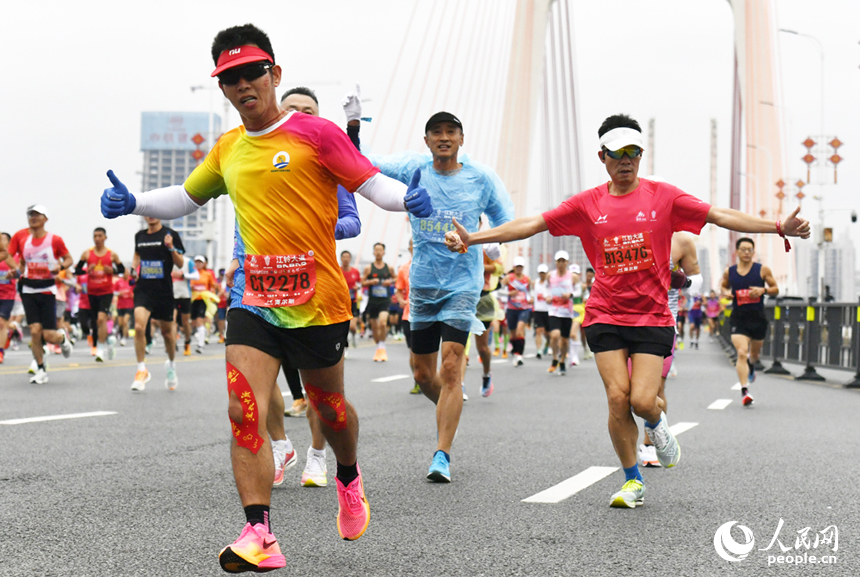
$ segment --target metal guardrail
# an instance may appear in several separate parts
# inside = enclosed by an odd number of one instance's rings
[[[826,380],[814,369],[821,368],[855,371],[854,379],[843,386],[847,388],[860,388],[860,313],[860,305],[856,303],[818,303],[815,298],[804,299],[787,297],[769,301],[765,306],[765,313],[770,323],[768,332],[761,351],[761,358],[772,362],[771,367],[766,369],[764,373],[788,375],[793,374],[782,366],[781,360],[805,364],[804,373],[793,377],[798,380],[822,381]],[[731,305],[719,317],[719,341],[734,362],[737,356],[731,341],[730,315]]]

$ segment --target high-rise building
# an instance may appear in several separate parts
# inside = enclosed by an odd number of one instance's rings
[[[141,150],[144,154],[142,177],[142,191],[182,184],[209,150],[221,132],[221,117],[199,112],[143,112],[141,116]],[[179,232],[188,255],[204,254],[209,258],[210,268],[224,267],[229,260],[232,248],[232,206],[227,198],[221,198],[209,202],[191,215],[164,222],[165,225]],[[223,234],[223,228],[229,228],[229,234]]]

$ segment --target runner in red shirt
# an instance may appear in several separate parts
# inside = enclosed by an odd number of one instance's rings
[[[27,210],[29,228],[17,232],[12,238],[8,248],[8,253],[11,258],[20,257],[19,266],[22,300],[31,334],[31,349],[36,364],[34,376],[30,378],[31,383],[41,384],[49,382],[43,358],[43,342],[61,345],[63,356],[69,358],[72,348],[65,330],[57,330],[56,319],[56,278],[60,270],[69,268],[73,262],[68,250],[60,237],[45,230],[45,224],[48,220],[47,209],[42,205],[31,205]]]
[[[670,356],[674,333],[674,320],[669,310],[667,292],[670,286],[670,250],[673,231],[699,232],[706,223],[741,232],[770,233],[809,238],[809,222],[798,218],[799,207],[782,222],[765,220],[734,210],[711,206],[667,183],[639,179],[637,175],[644,147],[640,124],[626,115],[617,115],[607,118],[598,131],[600,146],[598,156],[612,179],[608,183],[574,195],[554,209],[538,215],[520,218],[493,229],[470,234],[454,220],[456,231],[446,233],[446,243],[451,251],[462,251],[477,243],[523,240],[548,229],[553,236],[579,235],[590,262],[594,263],[597,274],[586,307],[583,325],[604,383],[609,407],[609,432],[627,479],[622,489],[611,497],[610,506],[632,508],[643,503],[645,487],[637,465],[636,443],[639,434],[631,411],[646,420],[646,432],[654,443],[660,464],[669,468],[679,463],[680,447],[669,429],[658,394],[664,358]],[[632,358],[632,379],[627,373],[627,357]]]
[[[114,344],[116,340],[112,335],[108,335],[107,323],[114,294],[113,275],[115,271],[120,274],[124,273],[125,269],[118,255],[105,246],[106,237],[106,230],[101,227],[96,227],[93,233],[94,246],[83,252],[75,270],[75,275],[82,275],[86,269],[87,283],[87,298],[91,315],[91,325],[94,329],[94,334],[97,338],[95,361],[102,362],[107,358],[112,360],[115,356]],[[104,349],[107,345],[107,355]]]
[[[15,302],[16,287],[17,267],[15,262],[11,259],[11,265],[7,262],[8,258],[6,232],[0,238],[0,363],[3,363],[4,357],[4,350],[10,340],[7,335],[7,323],[10,319]]]
[[[114,282],[114,292],[117,297],[117,318],[120,331],[120,345],[125,346],[128,335],[129,321],[133,317],[134,309],[134,301],[133,286],[130,284],[131,276],[128,270],[124,275],[118,277]]]
[[[361,272],[356,268],[351,266],[351,252],[344,250],[341,254],[341,270],[344,276],[350,296],[351,301],[352,315],[349,326],[349,332],[351,336],[353,346],[356,346],[356,336],[359,317],[360,315],[357,300],[358,291],[361,289]],[[347,350],[345,348],[344,355],[346,357]],[[349,344],[347,341],[347,348]]]
[[[414,375],[414,365],[411,353],[412,344],[411,333],[411,327],[409,321],[409,273],[412,262],[413,242],[410,237],[408,248],[410,254],[410,258],[408,262],[401,266],[398,270],[395,283],[395,297],[402,308],[401,320],[402,318],[403,331],[407,347],[410,351],[409,364]],[[415,381],[410,393],[418,394],[421,392],[419,384]]]

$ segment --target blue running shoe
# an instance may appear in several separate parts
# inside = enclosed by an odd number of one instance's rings
[[[448,483],[451,481],[449,460],[441,450],[438,450],[434,455],[427,477],[429,481],[441,483]]]
[[[494,385],[492,379],[492,374],[482,377],[482,382],[481,393],[482,397],[489,397],[493,393],[494,389]]]
[[[756,376],[756,371],[755,364],[748,359],[747,361],[749,370],[749,374],[748,381],[751,384],[755,382]]]

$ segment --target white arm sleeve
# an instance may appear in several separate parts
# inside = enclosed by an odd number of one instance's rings
[[[174,185],[167,187],[153,190],[143,193],[131,193],[137,202],[132,214],[167,220],[183,217],[201,208],[185,190],[183,185]]]
[[[695,295],[699,295],[703,282],[703,277],[700,273],[689,277],[689,279],[691,282],[689,289],[690,294]]]
[[[395,212],[406,212],[404,200],[408,187],[404,184],[380,173],[377,173],[362,184],[356,191],[356,192],[386,211]]]

